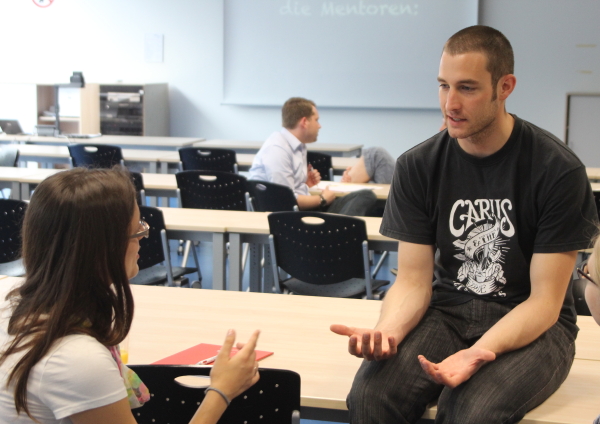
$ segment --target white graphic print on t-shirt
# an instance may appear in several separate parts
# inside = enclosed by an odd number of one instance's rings
[[[469,200],[458,200],[454,203],[450,216],[450,231],[457,239],[453,243],[461,252],[454,257],[464,262],[458,270],[457,280],[454,284],[458,290],[463,290],[480,295],[492,294],[499,297],[507,296],[502,290],[506,283],[502,266],[505,253],[508,249],[505,242],[516,233],[506,211],[512,210],[512,202],[507,199],[478,199],[473,202]],[[454,224],[456,218],[465,223],[457,229]]]

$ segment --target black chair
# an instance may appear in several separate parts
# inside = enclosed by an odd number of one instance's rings
[[[144,206],[140,206],[140,219],[145,221],[150,227],[149,237],[140,240],[140,247],[138,264],[140,270],[137,276],[130,280],[130,284],[149,285],[161,285],[166,283],[170,286],[175,286],[174,281],[185,275],[197,272],[200,281],[202,279],[200,271],[198,259],[195,251],[193,250],[196,268],[184,267],[171,267],[170,252],[168,243],[163,215],[159,209],[152,207]],[[164,262],[166,262],[166,266],[160,265]],[[185,282],[181,285],[187,285]]]
[[[376,290],[390,282],[372,279],[370,271],[366,225],[364,221],[358,218],[318,212],[304,212],[274,212],[268,216],[270,232],[269,238],[271,259],[276,285],[279,292],[288,292],[303,295],[352,298],[365,297],[369,299],[378,298],[382,294]],[[292,277],[280,282],[278,267]]]
[[[145,189],[142,174],[138,172],[130,172],[134,186],[136,191],[136,195],[137,201],[139,206],[145,206]]]
[[[333,181],[334,179],[333,173],[332,160],[331,156],[323,153],[308,151],[307,154],[307,158],[308,164],[312,165],[313,168],[319,171],[322,180],[329,181]]]
[[[176,378],[183,376],[209,376],[211,367],[156,365],[133,365],[129,368],[135,371],[151,392],[151,399],[141,407],[133,410],[132,412],[138,424],[177,423],[188,423],[205,397],[204,391],[209,382],[194,387],[190,384],[179,383]],[[233,400],[218,422],[230,424],[237,423],[259,424],[257,423],[280,424],[300,423],[300,375],[292,371],[275,369],[259,368],[260,380],[254,385]]]
[[[246,198],[245,194],[247,190],[245,177],[233,173],[214,171],[183,171],[176,174],[177,186],[177,194],[180,206],[184,208],[233,210],[246,211]]]
[[[21,231],[25,212],[27,207],[27,203],[19,200],[5,199],[0,199],[0,274],[17,277],[25,275],[21,257]]]
[[[247,200],[250,205],[249,211],[268,212],[291,211],[298,210],[297,202],[293,190],[286,186],[269,182],[256,180],[247,180],[247,186],[249,195]]]
[[[225,149],[217,149],[197,147],[179,148],[180,164],[180,171],[197,170],[218,171],[234,173],[238,173],[236,154],[235,150]]]
[[[121,150],[121,148],[117,146],[87,144],[73,144],[68,146],[72,166],[76,167],[111,168],[115,165],[120,165],[124,166],[124,162]]]

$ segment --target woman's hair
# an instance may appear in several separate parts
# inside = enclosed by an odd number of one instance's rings
[[[11,302],[13,310],[7,330],[15,339],[0,356],[0,364],[11,355],[22,351],[26,352],[13,369],[6,384],[15,383],[15,404],[18,414],[23,410],[31,417],[27,404],[27,383],[32,367],[44,357],[58,339],[71,334],[81,333],[90,335],[106,346],[116,345],[126,337],[131,324],[134,307],[125,267],[125,257],[131,232],[131,222],[136,205],[135,192],[129,173],[118,166],[110,170],[77,168],[58,173],[44,180],[35,190],[25,215],[22,234],[23,258],[26,274],[24,283],[6,296]]]
[[[600,267],[598,261],[600,257],[600,228],[598,228],[598,234],[595,236],[593,246],[593,255],[594,253],[596,267],[592,270],[588,265],[588,272],[593,280],[596,282],[600,282]]]

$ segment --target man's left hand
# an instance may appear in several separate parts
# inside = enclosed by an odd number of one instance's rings
[[[472,376],[485,364],[494,360],[497,356],[493,352],[485,349],[474,347],[467,349],[461,350],[448,357],[443,361],[437,364],[430,362],[422,355],[418,356],[420,364],[423,369],[435,382],[454,388],[466,381]]]

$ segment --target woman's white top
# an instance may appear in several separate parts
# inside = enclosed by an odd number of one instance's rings
[[[108,349],[92,337],[85,335],[70,335],[57,341],[47,354],[35,365],[31,371],[27,387],[27,399],[30,413],[43,424],[71,423],[70,416],[74,414],[116,402],[127,396],[123,381],[117,366]],[[6,382],[10,372],[23,354],[19,353],[11,356],[0,367],[0,422],[5,423],[32,423],[31,419],[24,413],[17,415],[14,403],[14,388],[12,384],[6,389]],[[6,333],[11,312],[9,302],[4,300],[11,287],[0,280],[0,351],[5,350],[12,338]]]

